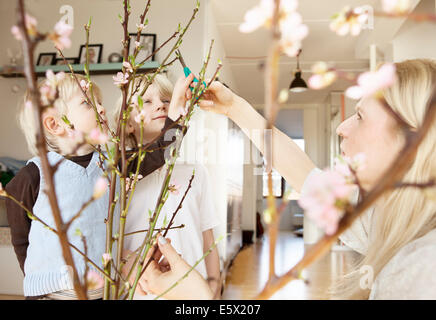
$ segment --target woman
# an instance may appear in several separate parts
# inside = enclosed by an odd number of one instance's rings
[[[340,238],[363,254],[363,258],[343,282],[337,285],[335,291],[338,297],[344,298],[373,299],[436,299],[436,209],[436,203],[416,188],[403,188],[387,192],[376,202],[373,209],[366,213],[362,220],[360,219]],[[351,157],[359,153],[365,153],[367,161],[364,168],[357,174],[364,190],[370,190],[400,154],[405,142],[405,137],[392,115],[374,98],[364,98],[356,105],[356,113],[341,124],[336,133],[342,137],[341,150],[343,155]],[[427,104],[436,83],[436,62],[419,59],[396,63],[397,80],[393,86],[383,91],[383,99],[408,125],[411,131],[416,130],[423,121]],[[231,119],[247,134],[263,154],[264,151],[261,138],[255,135],[250,136],[251,131],[265,128],[266,121],[251,105],[218,82],[214,81],[200,105],[203,109],[227,115]],[[273,167],[298,191],[304,192],[304,183],[309,175],[316,175],[320,172],[304,152],[286,135],[274,127],[273,132]],[[436,176],[436,127],[434,124],[419,147],[414,161],[403,178],[404,182],[426,182]],[[374,283],[370,289],[360,288],[360,268],[369,266],[373,274]]]

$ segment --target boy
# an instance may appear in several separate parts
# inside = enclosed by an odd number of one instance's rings
[[[31,299],[72,299],[76,298],[71,281],[65,281],[65,266],[57,236],[49,230],[44,229],[39,222],[31,220],[23,209],[10,200],[6,200],[8,221],[11,229],[12,243],[24,276],[24,294]],[[93,108],[88,104],[76,82],[69,75],[58,79],[56,86],[58,94],[53,106],[44,110],[42,120],[46,138],[49,162],[53,165],[70,153],[76,143],[70,136],[70,127],[61,119],[65,115],[76,130],[88,136],[98,125]],[[59,165],[54,177],[56,190],[63,220],[68,221],[79,211],[82,204],[90,199],[96,181],[101,177],[103,171],[97,166],[98,154],[91,145],[84,145]],[[54,227],[51,210],[44,192],[44,179],[38,157],[34,157],[28,163],[6,187],[6,191],[45,222]],[[102,197],[96,200],[84,210],[81,216],[73,222],[68,232],[68,240],[83,251],[83,245],[79,237],[75,236],[75,231],[78,227],[87,240],[89,257],[100,266],[105,247],[106,228],[104,223],[108,210],[108,191]],[[36,156],[35,137],[36,129],[32,109],[27,105],[25,96],[19,115],[19,121],[26,138],[30,151]],[[146,176],[164,164],[164,146],[171,144],[162,137],[151,148],[157,150],[148,154],[141,166],[140,174]],[[97,109],[102,119],[106,123],[105,109],[101,105],[101,94],[99,88],[93,84]],[[82,257],[72,250],[74,260],[80,277],[83,277],[85,264]],[[90,299],[97,299],[102,297],[102,288],[87,293]],[[173,124],[174,119],[166,118],[164,130]],[[129,171],[136,169],[136,160],[129,165]],[[46,80],[40,84],[41,88],[48,84]],[[80,81],[86,79],[78,76]]]

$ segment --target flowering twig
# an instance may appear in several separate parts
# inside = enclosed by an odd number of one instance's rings
[[[303,269],[324,255],[335,242],[338,238],[340,234],[350,227],[355,220],[366,210],[385,192],[393,188],[408,170],[411,162],[414,160],[418,147],[434,123],[436,116],[436,90],[433,90],[433,94],[428,104],[427,111],[421,126],[417,131],[406,136],[406,142],[400,153],[402,156],[394,163],[391,166],[379,180],[376,184],[374,188],[367,193],[356,206],[348,206],[343,217],[340,221],[336,232],[331,235],[326,235],[307,251],[303,258],[292,268],[282,276],[270,279],[261,292],[257,295],[256,299],[267,299],[284,286],[290,281],[299,278],[299,275]]]
[[[192,185],[192,182],[195,176],[195,169],[189,181],[188,187],[187,188],[181,200],[180,201],[178,206],[172,216],[169,222],[167,227],[163,228],[164,230],[163,237],[166,237],[168,231],[171,227],[177,214],[182,207],[182,205]],[[143,270],[140,276],[140,279],[147,268],[150,263],[154,260],[153,257],[157,249],[158,248],[156,244],[153,247],[152,252],[149,259],[143,268]]]
[[[67,265],[71,266],[73,274],[73,283],[78,299],[86,299],[86,293],[81,283],[76,269],[71,251],[68,245],[67,233],[63,230],[64,226],[61,215],[56,194],[53,175],[54,173],[47,156],[47,149],[43,133],[44,132],[41,117],[41,112],[42,108],[40,102],[40,94],[36,84],[36,76],[34,67],[33,54],[35,47],[35,42],[31,42],[25,23],[25,9],[23,0],[18,0],[18,27],[23,37],[22,41],[24,60],[24,72],[26,77],[28,89],[30,93],[31,100],[33,107],[37,110],[35,119],[37,122],[36,144],[41,161],[42,169],[45,177],[48,197],[56,227],[64,259]]]
[[[32,220],[34,220],[40,223],[48,230],[58,235],[58,230],[54,229],[28,209],[27,207],[23,205],[23,203],[19,201],[14,197],[8,194],[1,194],[5,197],[11,200],[17,204],[19,206],[26,212],[28,217]],[[99,267],[92,260],[88,258],[87,254],[84,253],[74,245],[68,241],[68,245],[74,250],[78,253],[89,263],[105,277],[109,280],[107,281],[113,282],[114,280]]]
[[[174,230],[175,229],[181,229],[185,227],[185,225],[183,224],[173,227],[159,228],[157,228],[153,231],[158,232],[166,231],[168,229]],[[145,230],[140,230],[132,232],[126,233],[125,232],[125,236],[133,235],[135,234],[147,232],[150,230],[148,229],[143,229]]]
[[[134,291],[138,283],[141,274],[142,274],[144,266],[144,262],[148,252],[151,247],[151,237],[162,208],[168,196],[170,180],[178,153],[183,136],[182,132],[177,129],[175,146],[170,153],[171,158],[167,165],[168,165],[166,174],[156,206],[152,217],[150,220],[150,230],[147,234],[142,244],[143,250],[142,254],[136,258],[129,273],[128,279],[130,278],[130,274],[134,267],[138,264],[137,268],[137,272],[133,286],[129,294],[129,299],[133,298]],[[198,91],[204,79],[205,69],[209,60],[210,55],[210,51],[209,52],[207,58],[203,65],[198,81],[197,85],[193,92],[193,95],[190,101],[187,116],[184,118],[182,131],[186,132],[188,123],[192,114],[195,105],[194,102],[204,94],[205,90]],[[210,48],[211,51],[212,46]]]

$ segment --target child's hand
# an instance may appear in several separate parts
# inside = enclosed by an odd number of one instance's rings
[[[199,102],[199,106],[204,110],[226,115],[226,116],[231,117],[230,112],[233,108],[234,110],[235,100],[239,97],[221,83],[215,80],[209,87],[207,91],[205,92],[203,98]]]
[[[186,106],[186,102],[193,96],[189,88],[194,78],[194,74],[191,74],[187,77],[181,76],[177,81],[174,87],[172,97],[169,108],[168,117],[174,121],[182,114],[183,114]]]

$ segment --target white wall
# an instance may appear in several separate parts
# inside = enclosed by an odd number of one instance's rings
[[[420,23],[408,20],[401,28],[395,37],[392,42],[393,48],[393,61],[398,62],[409,59],[425,58],[436,59],[436,43],[434,35],[436,34],[436,24],[432,23]],[[416,13],[435,13],[435,1],[431,0],[422,0],[418,5],[415,10]]]
[[[62,16],[59,12],[61,5],[70,4],[74,10],[74,31],[71,37],[73,44],[70,49],[66,49],[64,53],[66,57],[78,57],[80,45],[85,43],[85,35],[83,26],[92,15],[90,43],[103,44],[102,62],[106,62],[110,53],[121,52],[122,28],[118,19],[118,13],[122,13],[122,1],[108,0],[95,0],[91,1],[83,0],[68,1],[62,0],[31,0],[27,1],[28,11],[38,19],[38,28],[42,31],[49,31]],[[24,79],[10,79],[0,78],[0,92],[2,99],[0,106],[0,156],[9,156],[24,159],[30,156],[26,148],[24,137],[16,125],[15,118],[17,102],[22,95],[25,87]],[[195,0],[161,0],[153,2],[148,16],[150,23],[143,33],[157,33],[157,46],[163,43],[177,28],[179,21],[183,26],[188,22],[195,4]],[[202,62],[204,49],[203,42],[205,31],[205,8],[201,7],[198,15],[192,24],[183,41],[181,50],[186,62],[194,72],[199,72]],[[10,29],[15,22],[15,9],[16,1],[0,1],[0,37],[3,45],[0,51],[0,65],[8,64],[7,48],[11,48],[13,52],[19,52],[19,43],[11,36]],[[93,80],[102,88],[105,108],[110,111],[119,95],[119,90],[113,85],[112,76],[106,75],[102,76],[94,76]],[[144,1],[131,1],[132,7],[131,21],[128,32],[135,32],[138,19],[143,10]],[[39,44],[35,54],[35,64],[40,52],[56,52],[50,41]],[[183,74],[180,64],[176,63],[169,70],[168,77],[173,81]],[[157,61],[161,61],[168,52],[170,46],[157,54]],[[22,88],[18,94],[12,93],[11,88],[16,82]]]

